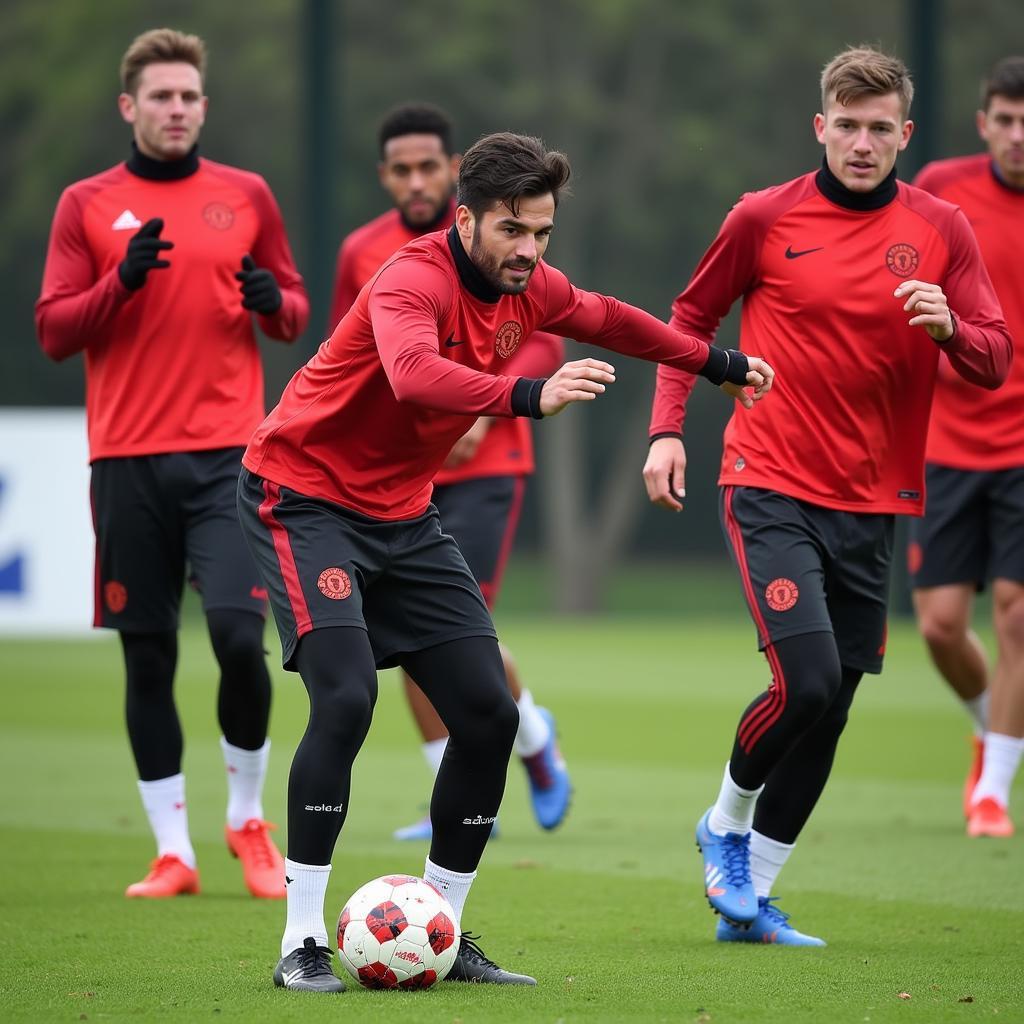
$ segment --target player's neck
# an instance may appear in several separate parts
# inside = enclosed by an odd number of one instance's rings
[[[475,298],[483,302],[494,304],[501,300],[502,295],[481,273],[472,260],[466,250],[454,224],[447,234],[447,240],[462,286]]]
[[[1024,182],[1018,183],[1011,182],[1003,173],[994,159],[990,161],[990,167],[993,177],[1000,186],[1008,190],[1017,194],[1024,194]]]
[[[855,192],[845,187],[828,166],[827,159],[823,159],[822,166],[816,175],[815,182],[819,191],[826,199],[835,204],[851,210],[866,211],[877,210],[887,205],[896,197],[898,188],[895,166],[876,188],[867,193]]]
[[[199,168],[198,145],[194,146],[184,157],[176,160],[163,161],[154,159],[141,152],[133,140],[131,157],[126,161],[126,168],[136,176],[152,180],[178,180],[194,174]]]

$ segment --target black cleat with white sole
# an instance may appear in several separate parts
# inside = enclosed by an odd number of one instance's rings
[[[345,987],[341,980],[336,977],[331,968],[332,954],[329,948],[317,945],[314,937],[307,937],[302,947],[298,947],[280,960],[273,974],[273,981],[276,986],[300,991],[339,992],[345,991]]]
[[[480,983],[508,984],[536,986],[536,979],[526,975],[506,971],[487,957],[476,943],[480,936],[474,936],[467,932],[461,935],[458,955],[447,977],[447,980]]]

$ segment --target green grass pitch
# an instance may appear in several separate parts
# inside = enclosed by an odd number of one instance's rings
[[[248,899],[222,841],[224,786],[214,715],[213,661],[202,629],[190,624],[183,638],[178,690],[187,739],[185,761],[191,822],[202,877],[203,895],[161,903],[129,902],[121,894],[153,856],[123,729],[119,647],[109,639],[75,642],[2,641],[0,652],[0,828],[4,885],[0,899],[0,1019],[7,1021],[205,1021],[596,1022],[839,1022],[1024,1020],[1024,840],[967,841],[960,816],[960,786],[967,759],[966,720],[935,676],[909,624],[894,624],[886,674],[865,680],[825,796],[780,880],[778,892],[798,927],[829,939],[824,951],[714,944],[714,919],[703,899],[692,825],[715,795],[738,714],[767,677],[746,621],[719,618],[559,620],[508,615],[498,621],[539,701],[555,710],[577,791],[565,828],[543,835],[531,821],[522,770],[513,762],[500,818],[501,838],[489,845],[463,921],[500,964],[538,976],[536,990],[443,984],[426,993],[370,993],[354,987],[338,998],[285,992],[272,987],[284,906]],[[391,830],[416,818],[427,798],[428,779],[394,673],[383,673],[374,726],[356,767],[351,812],[336,853],[328,901],[328,929],[349,893],[371,877],[395,870],[421,874],[425,847],[390,841]],[[306,701],[298,678],[277,670],[267,802],[267,817],[283,823],[287,761],[305,723]],[[1024,824],[1024,802],[1018,794],[1013,811]]]

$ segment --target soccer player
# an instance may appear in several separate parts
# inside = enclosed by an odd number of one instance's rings
[[[264,415],[262,371],[252,317],[267,335],[285,341],[296,340],[308,319],[308,299],[292,259],[278,207],[265,181],[258,175],[199,158],[197,142],[209,102],[203,92],[206,52],[201,38],[159,28],[134,39],[122,59],[119,110],[135,136],[129,160],[66,188],[56,209],[35,321],[44,352],[57,362],[84,352],[92,501],[97,544],[95,624],[120,634],[126,673],[125,715],[143,803],[157,844],[157,857],[144,879],[127,887],[127,897],[157,898],[199,892],[199,877],[188,827],[182,759],[183,738],[173,694],[180,603],[185,571],[200,592],[220,676],[217,709],[228,788],[226,842],[241,863],[246,886],[255,897],[284,898],[283,859],[268,834],[261,801],[270,743],[266,737],[272,690],[262,647],[267,597],[238,525],[234,494],[243,446]]]
[[[821,939],[797,932],[774,902],[773,886],[827,780],[852,699],[862,675],[881,671],[886,635],[886,607],[895,514],[921,515],[924,501],[923,462],[928,415],[940,352],[954,371],[973,384],[995,389],[1006,376],[1011,358],[1010,337],[968,223],[956,207],[896,180],[895,161],[910,140],[912,84],[903,62],[869,48],[854,48],[837,55],[824,69],[814,129],[825,155],[821,168],[773,188],[746,195],[735,205],[673,308],[672,325],[711,342],[720,320],[742,296],[741,340],[744,347],[765,351],[779,375],[777,394],[750,417],[733,417],[725,431],[720,506],[724,531],[773,680],[742,713],[717,800],[697,824],[708,900],[721,917],[717,939],[823,946]],[[659,366],[644,476],[650,500],[679,511],[684,490],[685,457],[680,427],[693,376]]]
[[[908,557],[918,624],[936,667],[963,702],[975,725],[974,758],[965,786],[963,803],[969,836],[1010,836],[1015,829],[1007,811],[1011,786],[1024,750],[1024,421],[1024,361],[1017,358],[1005,386],[992,395],[964,384],[943,359],[936,387],[926,451],[927,506],[924,518],[913,522]],[[1024,337],[1024,56],[999,61],[984,84],[976,123],[987,153],[931,163],[920,172],[915,184],[960,207],[972,226],[1013,336]],[[991,676],[983,646],[971,626],[973,595],[992,580],[993,623],[998,652]]]
[[[539,327],[702,374],[749,408],[770,390],[774,372],[762,359],[708,346],[613,298],[577,289],[544,260],[560,193],[569,179],[569,161],[534,138],[502,133],[481,138],[462,158],[454,225],[408,244],[383,265],[315,356],[297,373],[246,449],[238,488],[241,522],[265,580],[280,633],[285,667],[299,672],[310,696],[309,724],[293,758],[288,790],[287,918],[274,983],[289,988],[341,992],[343,985],[332,973],[323,910],[332,853],[349,808],[351,767],[369,726],[376,695],[376,669],[400,664],[424,690],[450,734],[429,807],[434,830],[423,876],[449,899],[459,919],[501,800],[519,717],[508,687],[489,611],[455,541],[441,531],[430,483],[458,438],[479,415],[542,418],[573,402],[594,400],[614,379],[613,366],[592,358],[567,363],[547,378],[508,374],[511,360]],[[464,941],[451,979],[534,985],[534,979],[498,968],[473,941]]]
[[[452,123],[446,112],[428,104],[405,104],[389,112],[378,129],[380,182],[394,202],[394,207],[348,235],[340,246],[331,311],[332,329],[352,306],[360,289],[399,247],[429,232],[452,225],[459,156],[454,152]],[[454,537],[490,609],[494,607],[518,520],[526,478],[534,470],[532,436],[528,419],[481,416],[459,437],[434,480],[432,500],[446,532]],[[514,747],[526,772],[535,818],[544,829],[557,828],[567,813],[571,795],[570,777],[557,745],[552,713],[534,703],[531,692],[522,688],[514,661],[505,645],[500,645],[508,686],[521,714]],[[403,672],[406,695],[422,738],[422,750],[433,776],[438,771],[448,738],[446,727],[419,687]],[[528,376],[545,376],[561,365],[563,342],[555,335],[536,333],[511,362],[508,372]],[[429,816],[394,832],[398,840],[430,840],[432,828]]]

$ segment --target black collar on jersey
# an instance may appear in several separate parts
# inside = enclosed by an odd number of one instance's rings
[[[854,192],[843,185],[828,166],[827,159],[823,158],[822,167],[817,173],[815,180],[817,188],[826,199],[845,208],[858,211],[870,211],[880,209],[892,201],[897,195],[897,182],[895,165],[888,175],[875,189],[866,193]]]
[[[199,168],[198,146],[194,145],[187,155],[177,160],[162,161],[151,158],[141,152],[133,140],[131,157],[126,161],[126,168],[137,176],[150,180],[167,181],[183,179],[195,173]]]
[[[485,303],[496,304],[503,297],[483,275],[466,252],[454,224],[447,233],[447,240],[461,283],[473,297]]]
[[[1015,194],[1020,195],[1024,194],[1024,186],[1016,186],[1007,181],[1002,174],[995,161],[993,159],[990,163],[990,169],[993,176],[998,185],[1007,190]]]

